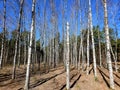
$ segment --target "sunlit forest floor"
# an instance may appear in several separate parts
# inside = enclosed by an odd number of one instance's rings
[[[93,65],[90,65],[89,71],[89,75],[86,75],[86,67],[83,71],[82,69],[79,71],[75,68],[72,66],[71,65],[70,72],[70,86],[71,90],[110,90],[109,83],[109,72],[105,67],[99,68],[101,67],[97,66],[97,78],[94,77]],[[31,70],[30,86],[30,90],[66,90],[66,73],[64,68],[63,65],[60,65],[58,68],[50,69],[49,73],[46,68],[46,73],[42,66],[40,71],[37,71],[37,66],[33,69],[35,69],[34,72]],[[12,68],[13,67],[9,66],[7,67],[6,67],[1,70],[0,71],[0,90],[23,90],[25,79],[25,71],[24,66],[20,66],[16,71],[16,79],[14,80],[11,79],[12,74]],[[114,76],[115,90],[120,90],[120,72],[117,72],[117,74],[114,70]],[[118,66],[120,67],[119,63]]]

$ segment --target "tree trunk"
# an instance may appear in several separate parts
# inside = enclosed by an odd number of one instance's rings
[[[93,57],[94,69],[94,74],[96,78],[97,76],[96,63],[96,59],[95,50],[94,40],[93,31],[92,18],[91,5],[91,0],[89,0],[89,19],[88,17],[89,21],[90,29],[91,33],[92,43]]]
[[[105,32],[106,44],[107,54],[107,58],[109,70],[110,78],[110,86],[113,90],[114,88],[114,82],[113,73],[112,64],[110,50],[110,39],[109,34],[108,21],[107,8],[107,0],[103,0],[104,12],[104,18]]]
[[[67,25],[66,36],[66,50],[67,48],[66,55],[66,86],[67,90],[71,89],[70,88],[70,72],[69,68],[70,70],[69,63],[69,23],[67,21]]]
[[[36,0],[32,0],[32,19],[31,28],[30,37],[30,41],[28,51],[28,57],[27,66],[26,77],[24,89],[26,90],[30,89],[29,88],[30,74],[30,68],[31,58],[31,54],[32,44],[33,36],[35,25],[35,4]]]
[[[3,46],[4,42],[4,39],[2,37],[2,44],[1,49],[0,62],[0,70],[2,68],[2,64],[3,56],[3,52],[4,44]]]
[[[17,30],[17,36],[15,44],[15,51],[13,63],[13,68],[12,79],[15,79],[15,75],[16,67],[16,61],[17,55],[18,49],[17,51],[18,47],[18,42],[20,38],[20,33],[21,21],[22,17],[23,7],[24,0],[21,0],[20,2],[20,6],[19,19]]]

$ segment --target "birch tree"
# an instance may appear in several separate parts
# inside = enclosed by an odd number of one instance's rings
[[[30,89],[29,88],[30,74],[30,69],[31,57],[32,43],[34,30],[35,28],[35,4],[36,0],[32,0],[32,17],[31,28],[30,37],[30,41],[28,51],[28,58],[27,65],[26,76],[24,88],[26,90]]]
[[[20,6],[19,17],[17,31],[17,36],[15,44],[15,51],[13,63],[13,68],[12,79],[16,79],[15,78],[16,64],[17,55],[18,49],[17,51],[18,47],[18,43],[20,38],[20,34],[21,22],[23,10],[23,6],[24,0],[21,0],[20,2]]]
[[[91,33],[92,43],[93,57],[94,69],[94,74],[96,78],[97,76],[96,63],[96,59],[95,50],[94,40],[93,31],[92,18],[91,5],[91,0],[89,0],[89,19],[88,17],[89,21],[90,29]]]
[[[67,48],[66,55],[66,86],[67,90],[71,89],[70,88],[70,72],[69,59],[69,23],[67,22],[66,36],[66,50]]]
[[[89,19],[88,17],[89,21],[90,29],[91,33],[92,43],[93,57],[94,70],[95,77],[97,77],[96,62],[96,60],[95,49],[94,40],[93,31],[92,18],[91,5],[91,0],[89,0]]]
[[[104,21],[105,33],[106,45],[106,49],[107,51],[106,52],[107,56],[106,54],[108,63],[109,72],[110,76],[109,74],[110,80],[110,86],[113,90],[114,88],[114,82],[113,73],[112,64],[110,50],[110,40],[109,33],[108,20],[107,7],[107,0],[103,0],[104,14]]]

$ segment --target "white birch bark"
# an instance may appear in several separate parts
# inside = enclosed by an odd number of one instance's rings
[[[2,44],[1,49],[0,62],[0,70],[2,68],[2,64],[3,56],[3,52],[4,44],[3,46],[4,42],[4,39],[2,37]]]
[[[103,0],[104,12],[104,18],[105,32],[106,44],[107,54],[107,58],[109,71],[110,77],[109,75],[110,79],[110,86],[113,90],[114,88],[114,82],[113,73],[112,64],[110,50],[110,39],[109,34],[108,21],[107,8],[107,0]]]
[[[67,25],[66,36],[66,50],[67,48],[66,55],[66,86],[67,90],[71,89],[70,88],[70,72],[69,67],[70,69],[69,62],[69,23],[67,21]]]
[[[93,31],[92,18],[91,5],[91,0],[89,0],[89,16],[90,28],[92,41],[92,47],[93,53],[93,57],[94,69],[94,74],[96,78],[97,76],[96,63],[96,59],[95,50],[94,40]]]
[[[32,44],[33,36],[35,25],[35,4],[36,0],[32,0],[32,19],[31,28],[30,37],[30,41],[28,51],[28,58],[27,65],[26,76],[25,83],[24,90],[28,90],[29,88],[30,74],[30,68],[31,58],[31,54]]]
[[[17,55],[18,49],[17,51],[18,47],[18,41],[20,38],[19,34],[20,35],[21,19],[22,19],[22,12],[24,0],[21,0],[20,3],[20,7],[19,18],[17,30],[17,36],[15,44],[15,52],[13,62],[13,68],[12,79],[15,79],[15,75],[16,67],[16,61]]]

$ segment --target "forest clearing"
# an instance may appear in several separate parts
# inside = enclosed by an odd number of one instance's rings
[[[120,90],[120,0],[0,0],[0,90]]]

